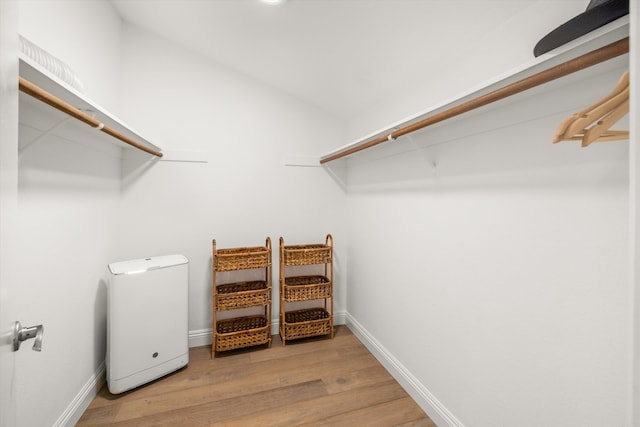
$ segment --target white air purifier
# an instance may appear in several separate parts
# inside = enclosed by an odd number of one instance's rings
[[[171,255],[120,262],[109,264],[110,278],[108,287],[107,334],[107,351],[106,362],[108,390],[114,394],[118,394],[142,385],[184,367],[188,362],[188,259],[181,255]]]

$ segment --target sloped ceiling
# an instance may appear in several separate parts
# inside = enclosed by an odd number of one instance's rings
[[[362,110],[412,83],[429,76],[430,70],[455,64],[456,59],[477,48],[478,34],[485,34],[528,7],[537,0],[289,0],[279,5],[271,5],[255,0],[112,0],[113,5],[124,20],[208,57],[230,68],[264,82],[325,110],[339,118],[348,120]]]

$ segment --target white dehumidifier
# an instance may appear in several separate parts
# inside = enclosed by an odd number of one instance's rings
[[[188,259],[182,255],[171,255],[120,262],[109,264],[110,278],[108,289],[107,330],[107,351],[106,362],[108,390],[114,394],[118,394],[144,384],[181,368],[188,363]]]

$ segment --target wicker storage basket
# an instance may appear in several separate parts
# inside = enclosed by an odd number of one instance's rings
[[[271,239],[267,237],[264,246],[242,247],[218,249],[215,238],[212,242],[213,330],[212,358],[219,352],[265,344],[271,345],[271,280],[272,258]],[[239,312],[230,319],[218,320],[218,313],[227,310],[241,310],[251,308],[262,311],[263,315],[251,315],[241,316]],[[241,270],[250,270],[253,269],[263,269],[263,273],[251,281],[243,281],[242,273],[235,274]],[[230,283],[218,284],[218,272],[228,272],[224,274],[237,279],[226,278]]]
[[[240,248],[218,249],[215,251],[214,262],[214,269],[217,271],[228,271],[244,269],[264,268],[268,266],[270,262],[270,248],[260,246],[258,247],[246,247]]]
[[[216,330],[215,351],[223,351],[252,346],[270,343],[271,339],[269,325],[265,316],[259,315],[257,316],[248,316],[217,321]]]
[[[288,302],[303,301],[319,299],[330,298],[332,294],[332,283],[326,276],[294,276],[294,277],[285,277],[284,300]]]
[[[256,306],[269,304],[269,291],[266,281],[251,281],[249,282],[239,282],[220,285],[216,286],[216,304],[215,309],[220,311],[227,310],[231,310]]]
[[[286,312],[284,322],[284,333],[287,340],[328,334],[332,334],[332,319],[329,313],[323,308],[306,309]]]
[[[332,248],[327,244],[307,244],[305,245],[292,245],[284,246],[283,250],[284,260],[284,265],[289,266],[293,266],[317,264],[332,263]]]

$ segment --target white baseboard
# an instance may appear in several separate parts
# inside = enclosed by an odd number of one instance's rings
[[[73,400],[67,408],[54,424],[54,427],[74,427],[97,394],[106,382],[105,368],[105,364],[103,361],[96,371],[87,382]]]
[[[435,397],[420,381],[416,378],[350,314],[346,313],[345,318],[346,324],[349,328],[363,343],[369,350],[400,384],[433,421],[437,426],[460,427],[465,426],[440,402]]]
[[[188,340],[188,344],[189,348],[196,347],[211,345],[212,343],[212,328],[193,330],[189,331]]]
[[[345,325],[346,323],[346,313],[344,312],[336,312],[334,315],[334,325]]]
[[[189,331],[188,347],[195,347],[211,345],[212,343],[212,328],[202,329]],[[336,312],[334,315],[334,325],[345,325],[345,312]],[[272,319],[271,330],[272,335],[279,335],[279,319],[275,319]]]

